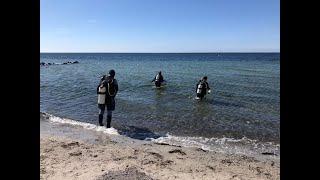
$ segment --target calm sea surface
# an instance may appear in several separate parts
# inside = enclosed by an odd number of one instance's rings
[[[106,73],[111,68],[115,69],[119,87],[119,92],[116,98],[116,109],[113,114],[112,126],[123,132],[139,131],[150,132],[157,134],[169,134],[177,136],[190,137],[220,138],[224,137],[237,139],[245,137],[256,141],[280,143],[280,53],[207,53],[147,54],[114,53],[108,54],[90,53],[68,54],[41,53],[40,62],[60,63],[70,61],[79,61],[79,64],[63,65],[54,65],[46,67],[40,67],[40,105],[41,111],[61,117],[68,118],[83,122],[97,124],[98,114],[96,89],[100,76]],[[202,102],[194,100],[196,83],[204,75],[208,76],[208,80],[212,93]],[[150,81],[160,69],[167,81],[167,86],[162,89],[155,89]]]

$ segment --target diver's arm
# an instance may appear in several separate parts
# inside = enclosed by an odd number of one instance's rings
[[[155,76],[151,82],[154,82],[156,78],[156,76]]]
[[[116,79],[114,79],[115,93],[114,97],[115,96],[116,96],[119,88],[118,85],[118,83]]]
[[[210,89],[208,82],[206,82],[207,88],[208,89]]]

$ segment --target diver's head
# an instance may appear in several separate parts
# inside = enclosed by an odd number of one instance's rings
[[[114,78],[115,74],[115,70],[111,69],[108,74],[108,76]]]
[[[158,74],[161,75],[161,71],[159,71]]]
[[[207,81],[207,76],[205,76],[204,75],[203,80]]]

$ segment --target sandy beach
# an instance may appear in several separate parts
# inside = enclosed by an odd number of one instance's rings
[[[41,135],[40,172],[41,178],[50,180],[71,179],[101,180],[108,179],[212,179],[276,179],[280,179],[280,162],[271,160],[257,160],[256,158],[238,154],[229,154],[218,152],[204,150],[199,148],[174,146],[166,144],[161,144],[148,141],[136,140],[123,136],[119,136],[114,137],[110,135],[83,129],[79,127],[68,125],[63,125],[42,121],[40,113]]]

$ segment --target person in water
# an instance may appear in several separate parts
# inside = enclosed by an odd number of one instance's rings
[[[156,75],[152,81],[153,82],[155,82],[155,86],[158,87],[160,87],[162,85],[160,84],[164,82],[164,79],[160,70],[157,75]]]
[[[118,83],[116,79],[114,78],[115,76],[115,72],[112,68],[112,70],[110,70],[108,75],[104,75],[101,79],[99,84],[97,88],[98,99],[99,117],[99,125],[103,127],[103,116],[105,111],[105,107],[107,107],[107,128],[111,128],[112,111],[116,110],[115,109],[115,97],[118,91]]]
[[[210,91],[210,89],[209,85],[207,81],[207,76],[205,76],[197,83],[196,88],[197,98],[200,98],[202,100],[207,93],[207,92],[210,93],[209,89]]]

